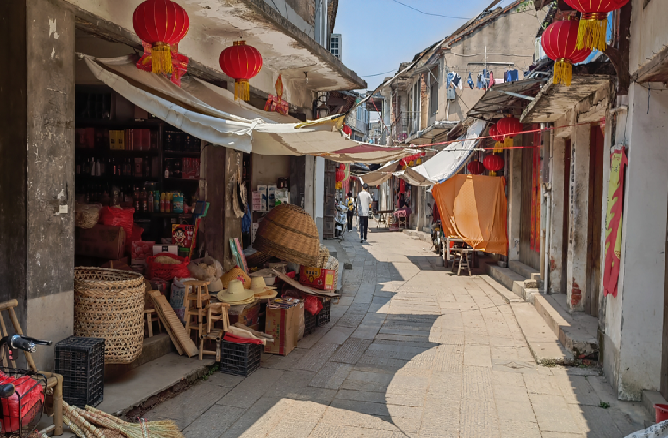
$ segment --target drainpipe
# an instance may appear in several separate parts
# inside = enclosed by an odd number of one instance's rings
[[[549,282],[550,272],[549,257],[551,221],[551,216],[552,212],[551,207],[551,184],[548,182],[545,186],[545,192],[544,196],[546,201],[546,223],[545,246],[545,269],[544,290],[544,294],[548,294],[549,290]]]

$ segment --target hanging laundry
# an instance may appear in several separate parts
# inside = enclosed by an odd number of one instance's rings
[[[478,74],[477,77],[477,82],[476,86],[478,89],[482,89],[486,88],[485,84],[485,80],[483,74]]]
[[[463,82],[461,77],[458,73],[454,73],[454,77],[452,81],[453,87],[458,87],[461,91],[462,87],[462,82]]]
[[[474,83],[472,78],[472,74],[469,72],[468,78],[467,81],[468,86],[469,84],[470,89],[473,89],[474,87]]]
[[[446,84],[446,88],[449,88],[451,83],[455,77],[455,73],[453,72],[449,72],[447,75]]]
[[[489,77],[488,88],[490,88],[495,83],[493,73],[491,70],[489,73]]]
[[[495,79],[494,82],[494,84],[501,84],[505,82],[505,80],[503,79]]]
[[[519,74],[517,69],[513,69],[515,70],[510,70],[506,71],[504,75],[504,80],[507,82],[511,82],[520,80],[519,79]]]

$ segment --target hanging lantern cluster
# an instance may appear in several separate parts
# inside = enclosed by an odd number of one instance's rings
[[[418,166],[419,165],[423,163],[422,157],[426,156],[426,153],[422,152],[420,153],[408,156],[405,157],[400,160],[400,165],[403,170],[404,170],[408,167]]]
[[[621,8],[627,4],[629,0],[565,0],[566,3],[574,9],[581,13],[581,18],[578,24],[578,31],[576,45],[577,50],[583,50],[583,49],[604,51],[607,46],[606,42],[607,26],[607,17],[610,12]]]
[[[516,136],[523,131],[523,127],[519,120],[512,116],[507,116],[497,122],[496,129],[499,135],[503,137],[504,141],[504,147],[508,148],[512,148],[514,144],[512,139]]]
[[[346,168],[345,164],[339,164],[339,165],[336,170],[335,176],[336,180],[335,188],[338,190],[343,188],[343,181],[344,181],[346,177],[345,168]]]
[[[186,35],[189,29],[189,17],[185,10],[176,3],[170,0],[146,0],[137,7],[133,14],[133,26],[136,33],[146,45],[150,45],[151,69],[152,73],[165,74],[170,74],[174,73],[172,57],[172,52],[177,50],[177,45]],[[180,58],[177,62],[183,62]]]
[[[554,22],[545,30],[541,38],[541,44],[548,57],[555,61],[553,83],[570,86],[572,79],[572,68],[573,64],[584,62],[591,53],[589,48],[577,49],[579,30],[579,22],[575,20],[569,20]]]
[[[221,52],[219,59],[220,66],[224,73],[235,80],[235,99],[241,99],[247,102],[250,98],[250,89],[249,80],[257,75],[261,70],[263,63],[262,57],[258,50],[251,46],[246,45],[245,41],[242,40],[233,42],[233,46],[227,48]]]
[[[479,161],[476,159],[470,162],[467,166],[467,168],[470,174],[478,175],[484,173],[485,169],[484,165]]]
[[[484,157],[483,164],[486,169],[490,171],[490,176],[496,176],[498,171],[502,170],[505,164],[504,160],[500,155],[494,154],[489,154]]]

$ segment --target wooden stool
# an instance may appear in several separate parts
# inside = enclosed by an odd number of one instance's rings
[[[159,334],[161,331],[161,323],[159,318],[155,309],[144,309],[145,317],[145,321],[147,325],[148,329],[148,338],[151,338],[153,335],[153,323],[157,321],[158,322]]]
[[[203,360],[203,354],[214,355],[216,356],[216,361],[220,363],[221,357],[221,345],[224,334],[229,329],[229,323],[228,310],[230,305],[226,303],[216,303],[208,305],[207,309],[207,330],[206,334],[200,336],[199,360]],[[215,344],[215,351],[205,350],[204,347],[205,340],[213,340]],[[218,321],[222,322],[221,327],[216,328],[215,325]]]
[[[184,303],[185,313],[184,317],[186,324],[185,330],[190,337],[191,330],[197,329],[197,339],[204,333],[203,326],[206,315],[206,309],[209,304],[210,298],[207,287],[210,282],[197,280],[183,282],[185,286],[191,290],[184,295]]]
[[[462,268],[466,268],[468,271],[470,277],[471,274],[471,262],[468,255],[472,255],[473,251],[472,249],[462,249],[458,251],[460,256],[459,259],[458,275],[460,275]]]

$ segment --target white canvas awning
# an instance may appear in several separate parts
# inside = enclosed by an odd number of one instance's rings
[[[306,122],[301,122],[291,117],[259,110],[243,102],[235,101],[231,92],[196,79],[184,81],[183,87],[178,87],[165,77],[140,70],[136,66],[136,55],[110,59],[99,59],[86,55],[81,55],[96,78],[106,84],[131,102],[173,126],[208,142],[248,153],[253,152],[264,155],[311,155],[322,156],[341,163],[382,163],[411,154],[409,149],[364,144],[348,139],[341,131],[344,115],[337,115]]]
[[[374,171],[372,171],[360,176],[361,180],[365,183],[371,186],[376,186],[380,185],[391,178],[393,174],[393,172],[397,169],[399,165],[397,160],[395,160],[390,162],[378,169]]]
[[[459,172],[470,157],[479,141],[478,138],[485,128],[486,122],[478,120],[469,127],[467,134],[458,141],[451,144],[422,164],[418,166],[407,168],[402,176],[410,184],[414,184],[422,186],[430,186],[436,183],[443,182]]]

